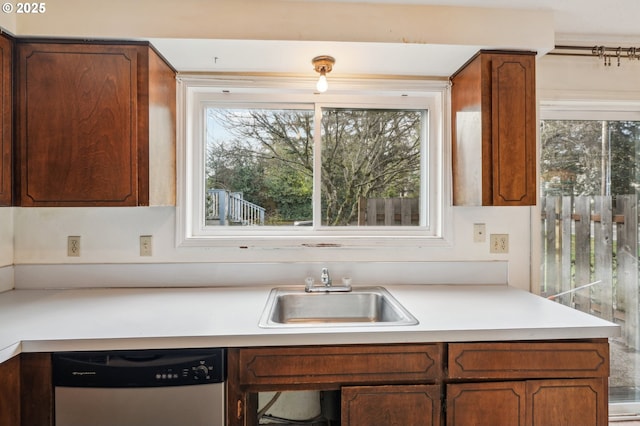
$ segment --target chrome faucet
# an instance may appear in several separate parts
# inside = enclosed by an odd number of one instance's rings
[[[329,273],[328,268],[322,268],[321,273],[320,280],[322,285],[314,285],[314,280],[312,277],[308,277],[305,281],[306,281],[305,292],[347,292],[351,291],[351,278],[343,278],[343,284],[333,286],[331,277]]]
[[[329,287],[332,286],[332,281],[328,271],[328,268],[322,268],[321,275],[321,282],[325,287]]]

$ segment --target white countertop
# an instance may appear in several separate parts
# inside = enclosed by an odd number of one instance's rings
[[[228,347],[329,344],[490,341],[601,338],[619,336],[619,326],[527,292],[504,285],[389,285],[387,289],[420,323],[416,325],[405,326],[306,327],[302,328],[259,328],[258,323],[271,287],[254,287],[35,290],[14,290],[0,294],[0,363],[21,352],[198,347]]]

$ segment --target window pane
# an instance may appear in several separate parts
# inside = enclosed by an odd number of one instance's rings
[[[425,111],[404,110],[356,109],[323,108],[322,113],[322,151],[321,194],[322,224],[326,226],[376,225],[389,226],[420,226],[421,145],[423,138],[423,122],[426,115]]]
[[[541,150],[542,266],[541,294],[548,296],[567,292],[554,300],[580,310],[620,324],[622,329],[621,337],[611,340],[611,375],[609,385],[609,402],[614,403],[640,402],[640,333],[638,262],[638,171],[640,147],[640,121],[558,120],[543,120],[541,124]]]
[[[541,140],[542,148],[541,163],[542,193],[549,195],[605,195],[628,194],[638,187],[638,179],[636,163],[636,153],[638,141],[640,137],[640,123],[631,121],[563,120],[544,120],[541,124]]]
[[[206,109],[206,135],[207,147],[205,172],[206,186],[206,225],[267,225],[271,226],[292,225],[299,221],[312,220],[313,111],[289,109],[219,108],[211,107]]]

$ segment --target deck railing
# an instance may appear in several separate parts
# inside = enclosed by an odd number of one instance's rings
[[[219,225],[264,225],[265,215],[265,209],[262,207],[243,199],[243,194],[240,192],[231,192],[221,189],[211,189],[207,191],[207,208],[206,219],[209,221],[218,221]]]

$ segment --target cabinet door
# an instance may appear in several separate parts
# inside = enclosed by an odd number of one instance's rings
[[[12,69],[13,41],[4,36],[0,36],[0,206],[8,206],[12,204],[13,179],[12,166],[12,111],[13,107],[12,88]]]
[[[527,382],[527,426],[593,426],[606,425],[608,421],[608,411],[607,378],[597,379],[549,380],[531,381]]]
[[[74,44],[19,43],[18,48],[19,161],[20,167],[20,205],[25,206],[85,206],[138,205],[138,154],[137,115],[138,81],[137,75],[138,55],[137,46]]]
[[[391,386],[364,386],[342,387],[341,426],[369,426],[374,425],[397,426],[440,426],[441,399],[439,385],[395,385]]]
[[[541,426],[593,426],[606,425],[608,413],[607,404],[607,378],[591,379],[535,380],[525,381],[468,383],[447,385],[447,426],[483,426],[506,425]]]
[[[526,389],[525,382],[514,382],[472,383],[447,384],[446,395],[447,407],[446,422],[447,426],[491,426],[502,425],[525,426],[525,413]]]
[[[526,55],[492,55],[491,64],[492,109],[491,113],[492,133],[492,181],[493,205],[536,205],[536,157],[535,153],[536,143],[535,80],[535,57]]]
[[[455,205],[536,205],[536,113],[535,90],[535,57],[533,52],[481,51],[452,76],[451,102],[452,118],[453,201]]]
[[[0,364],[0,425],[13,426],[20,426],[20,360],[19,356],[16,356]]]
[[[51,353],[21,353],[21,415],[22,425],[54,426],[54,392],[52,382],[52,374]]]

